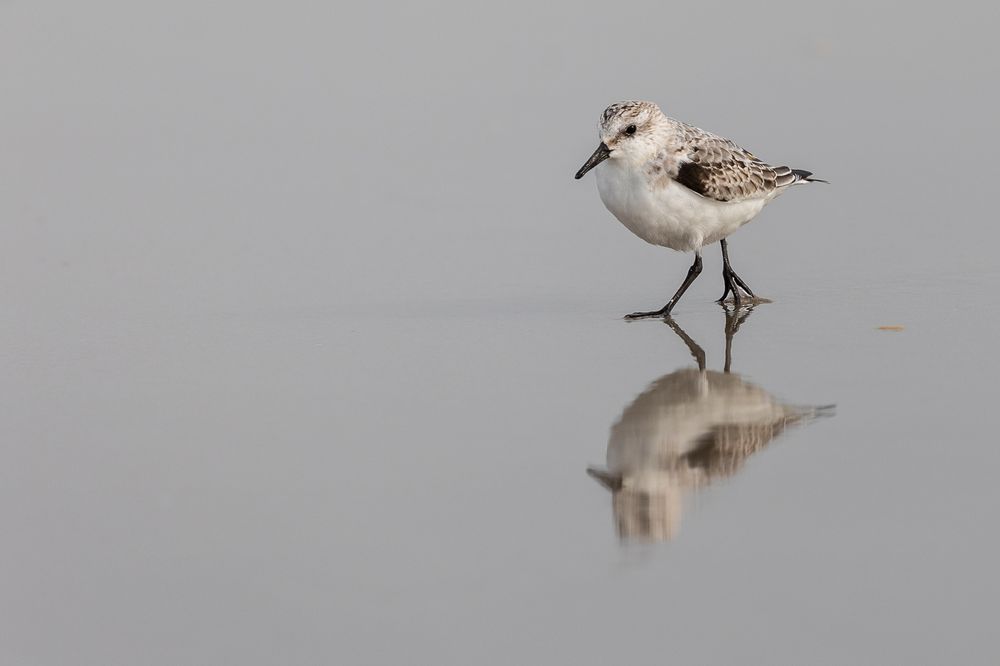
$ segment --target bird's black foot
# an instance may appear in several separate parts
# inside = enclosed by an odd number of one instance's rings
[[[723,276],[725,289],[723,294],[717,302],[721,304],[725,302],[728,295],[732,292],[734,304],[739,306],[743,294],[754,300],[756,296],[746,283],[730,268],[727,265],[723,270]]]
[[[741,289],[751,299],[756,299],[756,296],[746,283],[741,279],[731,267],[728,254],[728,248],[726,239],[722,239],[720,242],[723,258],[723,276],[725,288],[723,295],[717,302],[723,304],[729,294],[733,293],[733,301],[736,306],[739,306],[741,301]]]
[[[755,294],[750,288],[740,277],[736,272],[731,269],[729,270],[732,279],[735,284],[739,287],[751,298],[756,298]]]
[[[702,270],[702,259],[700,251],[695,253],[695,258],[693,263],[689,269],[685,279],[668,303],[659,310],[648,312],[636,312],[625,316],[625,320],[631,320],[649,318],[664,318],[669,316],[672,309],[690,285],[698,276]]]
[[[657,311],[643,312],[635,312],[624,316],[625,320],[632,320],[650,318],[665,318],[669,316],[671,308],[665,307]]]

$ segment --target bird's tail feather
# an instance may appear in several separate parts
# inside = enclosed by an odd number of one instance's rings
[[[829,181],[824,180],[812,177],[812,172],[799,169],[792,169],[792,173],[797,177],[797,182],[817,182],[829,184]]]

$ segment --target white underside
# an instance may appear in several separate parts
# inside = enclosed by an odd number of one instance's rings
[[[701,196],[677,182],[664,178],[654,182],[642,170],[630,167],[624,160],[607,159],[595,168],[599,194],[605,206],[628,229],[647,242],[680,251],[694,251],[725,238],[755,217],[768,202],[781,192],[776,190],[766,197],[736,202],[721,202]]]

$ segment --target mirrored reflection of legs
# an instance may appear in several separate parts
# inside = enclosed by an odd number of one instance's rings
[[[730,373],[732,360],[732,341],[734,336],[742,324],[749,316],[753,309],[753,304],[744,308],[732,307],[732,308],[722,305],[726,315],[725,330],[725,358],[724,373]]]
[[[706,356],[704,351],[671,317],[666,317],[663,321],[680,337],[687,347],[698,365],[699,370],[704,371],[706,368]]]
[[[694,262],[690,268],[684,281],[669,302],[660,310],[647,312],[637,312],[626,315],[625,319],[633,319],[657,317],[664,317],[668,315],[684,293],[702,271],[702,259],[700,251],[696,251]]]

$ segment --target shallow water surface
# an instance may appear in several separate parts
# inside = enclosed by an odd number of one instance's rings
[[[1000,448],[996,443],[997,226],[993,219],[997,145],[992,18],[973,6],[925,10],[847,5],[786,9],[647,6],[628,8],[438,5],[384,9],[179,2],[154,7],[104,0],[88,3],[0,3],[0,72],[7,94],[0,141],[3,306],[0,310],[0,528],[0,664],[609,664],[615,663],[784,664],[995,664]],[[719,247],[705,248],[705,269],[667,321],[622,321],[623,313],[662,306],[691,260],[631,237],[601,206],[592,179],[571,177],[593,148],[597,118],[607,103],[627,96],[655,99],[672,115],[732,137],[765,159],[811,170],[833,184],[795,188],[729,240],[733,266],[769,302],[738,310],[713,303],[723,288]]]

